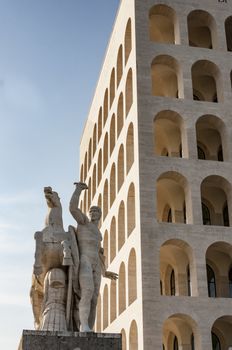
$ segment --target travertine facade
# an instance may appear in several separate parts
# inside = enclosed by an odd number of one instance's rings
[[[103,245],[109,268],[119,274],[119,282],[103,280],[97,311],[96,331],[122,332],[124,349],[154,350],[193,350],[229,349],[232,345],[232,191],[232,103],[231,81],[232,75],[232,0],[201,0],[122,0],[81,142],[81,181],[86,182],[89,188],[81,199],[82,210],[87,212],[91,204],[99,205],[104,210],[101,231],[104,235]]]

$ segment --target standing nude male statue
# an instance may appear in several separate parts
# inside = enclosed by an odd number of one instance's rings
[[[74,183],[76,187],[70,202],[70,212],[78,224],[77,237],[80,257],[79,274],[79,282],[81,294],[81,298],[79,304],[79,315],[81,327],[80,330],[83,332],[91,332],[94,325],[96,312],[97,301],[101,280],[101,275],[114,280],[118,278],[117,274],[106,270],[104,260],[103,250],[101,247],[102,235],[98,228],[99,221],[101,217],[101,208],[96,206],[92,206],[89,211],[90,219],[78,208],[81,191],[89,189],[86,184],[80,182],[78,183]]]

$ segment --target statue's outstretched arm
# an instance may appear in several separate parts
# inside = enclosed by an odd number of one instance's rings
[[[106,270],[105,262],[104,249],[102,248],[101,247],[99,251],[99,255],[101,266],[101,270],[103,277],[108,278],[112,280],[117,280],[118,278],[118,274],[113,272],[109,271]]]
[[[88,188],[86,184],[80,182],[78,183],[74,183],[76,186],[76,188],[72,196],[70,201],[69,208],[71,214],[78,224],[84,224],[89,221],[88,220],[87,216],[80,210],[79,205],[79,198],[82,191]]]

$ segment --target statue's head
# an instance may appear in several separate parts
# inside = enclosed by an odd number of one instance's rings
[[[60,199],[60,198],[57,192],[53,191],[51,187],[49,185],[48,187],[44,187],[44,191],[45,197],[47,201],[47,204],[49,208],[59,207],[61,206]]]
[[[100,207],[96,206],[91,206],[89,210],[89,214],[91,219],[91,221],[99,221],[101,218],[102,212]]]

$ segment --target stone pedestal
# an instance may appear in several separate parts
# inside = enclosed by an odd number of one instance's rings
[[[63,332],[34,331],[30,330],[24,330],[23,333],[18,350],[81,350],[122,350],[122,345],[121,334],[94,333]]]

